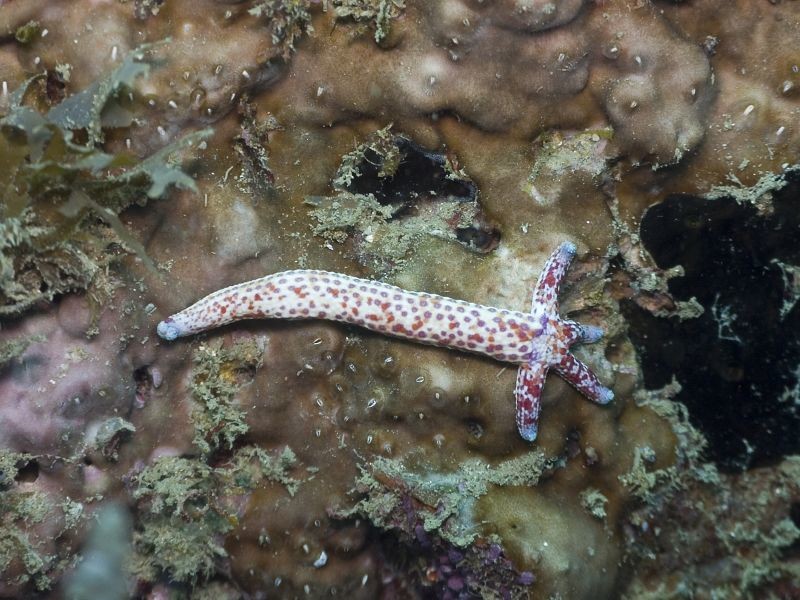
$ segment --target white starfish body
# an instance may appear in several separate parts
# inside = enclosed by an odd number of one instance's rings
[[[609,402],[613,397],[611,390],[603,387],[589,369],[567,351],[574,342],[596,342],[603,334],[599,328],[562,320],[557,307],[558,288],[575,253],[575,245],[564,242],[549,258],[536,286],[530,313],[496,308],[422,292],[409,291],[392,285],[331,272],[312,270],[285,271],[225,288],[207,296],[186,309],[158,323],[158,334],[168,341],[243,319],[266,318],[295,319],[325,319],[357,325],[384,334],[486,355],[501,361],[520,365],[515,392],[518,428],[523,438],[530,441],[536,438],[541,393],[547,371],[551,367],[589,399],[602,404]]]

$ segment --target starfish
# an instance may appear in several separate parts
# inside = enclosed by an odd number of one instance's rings
[[[266,318],[297,319],[324,319],[357,325],[383,334],[410,339],[418,342],[486,355],[501,361],[519,365],[515,389],[517,426],[521,436],[529,442],[537,437],[541,395],[547,372],[551,368],[586,397],[601,405],[613,400],[613,392],[602,385],[590,369],[567,351],[572,344],[597,342],[604,334],[600,328],[562,319],[558,310],[559,287],[576,252],[575,244],[564,242],[549,257],[535,287],[530,312],[501,309],[422,292],[410,291],[383,283],[320,270],[294,270],[281,272],[218,290],[158,324],[157,331],[162,338],[169,341],[243,319]]]

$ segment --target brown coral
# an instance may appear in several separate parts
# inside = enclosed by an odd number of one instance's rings
[[[70,297],[2,333],[24,349],[4,372],[2,446],[38,456],[39,479],[28,483],[15,473],[11,491],[50,490],[54,481],[71,480],[70,497],[101,494],[136,501],[136,568],[141,590],[165,593],[171,577],[201,589],[211,573],[252,595],[487,594],[486,581],[532,596],[614,597],[631,577],[622,566],[631,510],[668,489],[687,465],[696,465],[698,441],[681,412],[668,403],[632,400],[642,384],[617,298],[654,293],[640,304],[668,307],[664,277],[637,251],[637,224],[645,207],[673,191],[709,191],[732,172],[750,184],[757,171],[797,161],[792,57],[766,61],[772,37],[797,33],[796,4],[737,3],[737,14],[773,18],[749,32],[717,3],[443,1],[441,2],[312,2],[8,3],[0,10],[5,40],[0,67],[5,81],[24,81],[24,71],[71,64],[68,93],[85,88],[125,51],[144,41],[172,37],[161,66],[134,94],[138,126],[108,133],[109,148],[126,146],[144,155],[185,128],[212,121],[217,128],[199,176],[200,194],[175,193],[169,202],[123,213],[160,271],[148,272],[132,258],[118,275],[123,286],[102,316],[99,337],[81,343],[80,299]],[[511,371],[502,364],[325,323],[252,322],[169,346],[154,342],[158,320],[218,287],[297,266],[388,278],[401,286],[523,310],[543,259],[560,240],[573,238],[582,249],[562,294],[562,313],[604,325],[605,345],[584,348],[581,356],[614,385],[617,401],[600,409],[551,377],[546,386],[540,442],[533,449],[515,435]],[[375,189],[349,190],[337,182],[354,153],[374,158],[363,150],[391,123],[394,135],[407,139],[476,188],[468,204],[425,191],[420,202],[381,202]],[[376,226],[420,218],[429,225],[392,257],[392,266],[369,245]],[[499,234],[499,244],[475,253],[456,236],[431,234],[469,219]],[[322,220],[308,199],[360,194],[357,219],[330,209]],[[108,356],[46,388],[58,368],[80,344],[89,355]],[[24,565],[12,564],[10,594],[29,590]],[[60,514],[42,515],[46,528],[31,530],[34,541],[58,531]],[[324,218],[341,217],[344,224],[326,239],[313,233]],[[83,412],[53,413],[51,404],[67,406],[80,383]],[[20,47],[11,34],[33,19],[40,31]],[[80,463],[79,476],[42,457],[47,451]],[[108,439],[96,435],[103,423],[129,433]],[[34,571],[58,578],[65,564],[49,564]],[[447,201],[461,209],[458,223],[439,210]],[[397,176],[396,161],[370,183]],[[397,178],[431,176],[416,165]],[[50,344],[23,341],[42,332]],[[648,523],[671,514],[648,512]]]

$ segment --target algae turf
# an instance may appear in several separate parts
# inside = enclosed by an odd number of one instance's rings
[[[165,572],[176,581],[194,583],[208,578],[217,571],[217,561],[228,555],[223,546],[224,536],[236,527],[238,522],[235,498],[269,482],[284,486],[291,497],[301,483],[288,473],[297,463],[296,457],[288,447],[275,456],[259,448],[250,446],[239,449],[224,466],[213,468],[200,459],[179,457],[161,457],[133,478],[133,498],[139,502],[138,528],[134,535],[135,553],[132,566],[134,574],[146,581],[156,581]]]
[[[313,32],[309,7],[313,3],[309,0],[259,0],[248,11],[255,17],[264,17],[270,29],[272,43],[282,49],[282,57],[287,61],[295,49],[295,43],[302,35]]]
[[[263,350],[255,341],[251,340],[225,347],[219,342],[200,346],[193,355],[194,365],[191,387],[195,407],[191,414],[195,432],[193,442],[204,455],[223,448],[231,449],[235,440],[248,431],[244,412],[235,404],[235,395],[241,384],[241,379],[251,374],[260,366]]]
[[[9,364],[19,359],[31,344],[38,343],[45,341],[46,337],[40,334],[39,335],[25,336],[16,338],[0,343],[0,371]]]
[[[4,166],[0,176],[0,316],[15,316],[40,301],[48,301],[60,293],[93,288],[96,296],[108,293],[112,286],[105,278],[105,268],[113,262],[115,253],[110,251],[116,244],[134,252],[152,269],[152,263],[139,242],[117,217],[128,206],[163,196],[170,187],[196,190],[193,180],[172,158],[209,135],[209,130],[192,133],[143,159],[127,153],[108,153],[102,149],[106,127],[124,127],[131,123],[133,114],[119,102],[121,97],[133,97],[131,87],[136,79],[149,73],[150,65],[148,54],[157,44],[148,44],[130,52],[114,71],[82,91],[74,94],[46,110],[37,108],[47,102],[42,76],[34,76],[9,95],[0,127],[0,160]]]
[[[308,196],[304,202],[313,208],[308,212],[317,222],[312,228],[314,234],[329,242],[345,245],[345,252],[361,264],[384,276],[400,269],[427,238],[435,238],[457,243],[475,254],[485,254],[496,248],[500,234],[489,221],[479,201],[477,187],[459,166],[453,155],[428,152],[405,136],[392,134],[390,125],[372,133],[352,151],[344,155],[336,174],[331,181],[335,193],[330,196]]]
[[[404,462],[378,456],[368,468],[363,467],[353,492],[361,497],[352,508],[337,513],[339,517],[363,516],[382,529],[402,531],[413,538],[416,531],[405,531],[409,521],[408,508],[405,499],[410,499],[415,507],[413,521],[421,526],[426,533],[435,533],[448,543],[463,548],[475,542],[480,534],[480,528],[475,516],[477,501],[488,493],[492,486],[535,486],[543,474],[549,472],[555,466],[542,452],[534,451],[520,457],[493,464],[477,459],[466,460],[454,473],[444,473],[422,469],[418,472],[408,468]]]
[[[401,564],[406,572],[419,572],[418,580],[438,597],[448,590],[464,591],[466,597],[498,598],[527,597],[527,589],[536,579],[530,571],[519,571],[503,548],[504,540],[496,534],[486,532],[478,504],[498,489],[531,487],[537,485],[541,477],[557,469],[557,462],[538,450],[518,457],[492,464],[479,459],[466,460],[453,472],[441,472],[422,467],[411,468],[403,461],[378,457],[368,466],[363,467],[352,493],[360,497],[353,507],[334,512],[336,518],[364,517],[373,525],[391,534],[383,537],[384,549],[390,563]]]
[[[223,545],[226,536],[238,525],[237,498],[269,483],[282,486],[291,498],[302,482],[291,475],[299,463],[292,450],[286,447],[276,453],[254,446],[241,446],[240,437],[248,431],[244,413],[235,403],[235,393],[260,365],[263,348],[255,341],[251,340],[224,347],[219,343],[203,345],[195,353],[191,392],[196,405],[191,414],[195,432],[194,443],[202,453],[199,457],[160,457],[132,478],[132,497],[138,504],[137,528],[134,534],[134,556],[132,569],[135,575],[147,582],[157,581],[164,572],[176,581],[194,584],[206,580],[217,572],[220,560],[228,556]],[[213,457],[215,467],[208,464]]]
[[[334,0],[333,4],[337,19],[351,19],[357,23],[367,25],[374,29],[374,38],[376,43],[380,44],[390,32],[391,21],[399,16],[405,7],[405,0]]]
[[[54,576],[65,568],[71,559],[57,552],[51,553],[55,549],[48,542],[51,537],[57,541],[67,530],[75,528],[85,517],[83,504],[67,497],[59,502],[55,497],[44,492],[20,485],[19,480],[25,478],[21,472],[36,464],[38,457],[27,454],[0,451],[0,579],[12,586],[29,584],[41,591],[51,588]],[[50,526],[54,523],[59,527],[55,532]]]

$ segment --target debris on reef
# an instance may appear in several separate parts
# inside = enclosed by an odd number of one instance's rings
[[[241,157],[242,169],[242,179],[248,182],[257,192],[258,196],[264,196],[272,193],[275,179],[269,163],[269,134],[282,129],[275,118],[271,116],[259,121],[254,107],[245,96],[239,103],[239,112],[241,116],[241,132],[234,142],[234,147]]]

